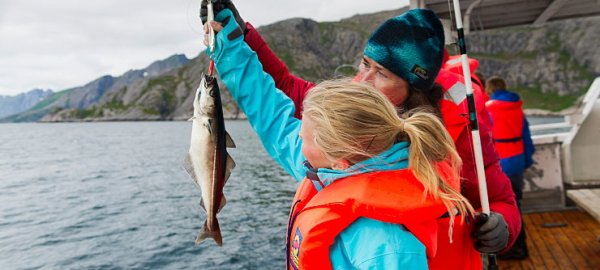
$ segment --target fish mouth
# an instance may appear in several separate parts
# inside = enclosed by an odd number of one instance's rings
[[[205,83],[204,87],[209,90],[207,91],[209,95],[210,96],[214,98],[217,94],[216,88],[217,88],[215,84],[216,84],[216,77],[210,76],[207,75],[205,78]]]

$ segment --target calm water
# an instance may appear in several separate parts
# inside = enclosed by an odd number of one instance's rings
[[[221,248],[208,241],[197,247],[193,242],[205,216],[199,206],[200,194],[180,165],[188,149],[191,122],[72,123],[58,124],[0,124],[0,269],[282,269],[285,263],[283,245],[289,207],[295,184],[266,154],[247,122],[227,122],[227,127],[239,148],[229,151],[238,164],[225,188],[228,203],[219,215],[224,244]]]
[[[266,154],[247,122],[233,121],[226,124],[238,147],[229,151],[238,164],[225,188],[228,203],[219,215],[224,245],[219,247],[209,240],[196,247],[193,242],[205,215],[199,206],[200,194],[180,165],[188,149],[191,122],[74,123],[54,124],[0,124],[0,269],[283,269],[285,264],[283,245],[289,207],[296,184]],[[529,118],[531,124],[558,122],[563,118]]]

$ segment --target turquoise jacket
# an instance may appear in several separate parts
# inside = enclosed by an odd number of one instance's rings
[[[291,99],[275,87],[273,79],[264,72],[256,54],[243,42],[243,36],[230,10],[222,10],[216,17],[216,21],[224,22],[224,29],[216,35],[214,54],[207,53],[214,61],[221,80],[225,83],[238,105],[245,113],[269,155],[299,182],[306,177],[306,169],[303,164],[305,158],[301,152],[302,142],[299,136],[301,121],[294,117],[295,107]],[[330,250],[330,258],[334,269],[427,269],[427,261],[424,245],[401,225],[387,223],[365,218],[360,218],[343,231],[336,239]],[[327,185],[338,179],[354,174],[378,170],[393,170],[406,168],[408,164],[408,143],[398,143],[380,155],[342,171],[319,169],[318,174],[323,182]]]

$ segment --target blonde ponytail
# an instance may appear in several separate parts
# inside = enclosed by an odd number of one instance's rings
[[[452,223],[457,209],[463,219],[474,212],[472,207],[458,190],[460,159],[456,151],[452,140],[438,117],[431,113],[410,111],[407,119],[401,119],[392,103],[379,91],[370,86],[343,80],[323,82],[311,89],[304,101],[304,118],[310,118],[314,124],[314,142],[326,155],[332,161],[343,159],[354,164],[380,154],[399,141],[410,141],[409,156],[409,165],[416,177],[424,186],[426,193],[442,200],[448,210]],[[456,180],[457,185],[454,187],[447,183],[448,178]],[[450,166],[445,170],[440,170],[440,166]],[[450,172],[451,175],[442,175],[442,172]]]
[[[452,139],[446,130],[439,118],[430,113],[415,111],[411,111],[407,119],[403,120],[403,129],[407,136],[410,142],[409,155],[409,167],[425,188],[426,193],[430,193],[434,198],[438,198],[442,200],[446,206],[450,215],[450,224],[452,225],[454,221],[454,215],[460,213],[461,221],[464,221],[465,217],[473,214],[474,210],[466,198],[459,193],[458,188],[460,178],[459,173],[459,169],[461,165],[461,160],[456,150]],[[451,175],[441,175],[440,167],[448,166],[450,170],[443,170]],[[450,179],[456,181],[456,187],[454,187],[446,181]]]

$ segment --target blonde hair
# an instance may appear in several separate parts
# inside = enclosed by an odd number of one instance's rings
[[[464,196],[443,179],[459,179],[458,171],[462,161],[455,149],[452,139],[437,116],[431,113],[411,111],[408,118],[402,119],[392,104],[381,92],[370,86],[343,80],[322,82],[310,90],[304,101],[304,116],[309,118],[315,123],[314,136],[314,143],[325,153],[327,158],[333,161],[344,159],[354,164],[380,154],[399,141],[409,141],[409,167],[424,187],[425,195],[432,194],[434,198],[442,200],[449,212],[451,225],[454,221],[455,207],[461,215],[461,220],[475,211]],[[448,162],[452,175],[441,175],[437,165]]]

